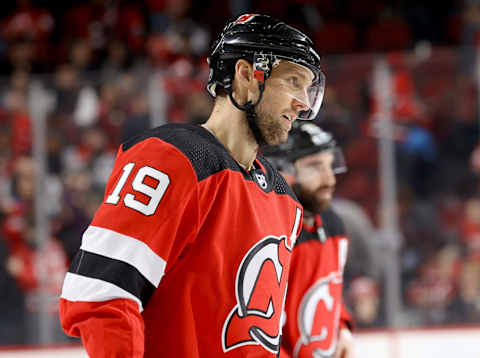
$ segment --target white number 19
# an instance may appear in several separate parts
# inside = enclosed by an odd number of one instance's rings
[[[132,186],[133,190],[149,197],[148,205],[135,199],[135,195],[130,193],[126,194],[123,199],[125,206],[133,209],[147,216],[152,215],[156,210],[170,182],[168,175],[158,170],[148,166],[144,166],[139,169],[132,182]],[[112,193],[107,198],[105,202],[109,204],[118,204],[120,198],[120,194],[125,184],[135,165],[135,163],[128,163],[123,168],[123,172]],[[145,177],[148,176],[158,181],[157,187],[153,187],[144,183]]]

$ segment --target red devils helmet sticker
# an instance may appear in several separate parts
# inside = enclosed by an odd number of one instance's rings
[[[254,17],[258,15],[259,14],[245,14],[240,16],[239,16],[235,22],[234,21],[234,25],[247,23],[247,22],[251,21]]]
[[[287,284],[291,252],[296,238],[301,216],[301,210],[297,208],[294,227],[289,239],[285,235],[278,237],[271,235],[264,238],[249,250],[243,259],[237,272],[236,281],[236,297],[237,303],[230,312],[225,321],[222,332],[222,347],[224,352],[247,345],[259,345],[271,353],[278,353],[281,334],[281,318],[283,310]]]

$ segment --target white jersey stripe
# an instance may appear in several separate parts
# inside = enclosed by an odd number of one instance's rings
[[[136,268],[144,277],[157,288],[165,271],[166,261],[159,256],[147,245],[143,242],[130,236],[124,235],[108,229],[94,226],[89,226],[83,235],[81,249],[93,253],[125,262]]]
[[[111,283],[98,279],[88,277],[68,272],[67,271],[62,289],[61,298],[74,302],[80,301],[85,302],[99,302],[121,298],[133,300],[138,304],[139,312],[143,312],[143,307],[141,301],[134,295]]]

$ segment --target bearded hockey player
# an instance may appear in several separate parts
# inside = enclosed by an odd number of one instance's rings
[[[285,142],[294,119],[314,119],[322,101],[324,82],[318,56],[310,39],[301,32],[269,16],[248,14],[228,23],[214,44],[209,57],[210,73],[208,91],[215,99],[214,109],[204,126],[169,124],[150,130],[120,146],[112,174],[107,183],[104,200],[82,238],[82,245],[65,278],[60,303],[60,317],[64,330],[70,335],[80,337],[91,358],[126,357],[132,358],[261,357],[278,356],[281,337],[281,318],[286,291],[291,253],[301,227],[302,209],[294,194],[279,173],[264,159],[256,154],[260,144],[276,145]]]
[[[341,152],[332,136],[312,122],[296,122],[287,142],[279,147],[266,149],[264,154],[270,157],[277,168],[294,177],[294,190],[304,208],[304,216],[302,232],[295,245],[290,266],[290,276],[285,308],[286,318],[283,334],[281,357],[320,358],[324,357],[347,358],[352,354],[351,318],[344,306],[342,296],[343,272],[347,257],[348,241],[342,220],[333,210],[330,205],[336,182],[335,174],[347,171]]]

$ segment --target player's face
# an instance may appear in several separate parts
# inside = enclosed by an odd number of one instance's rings
[[[300,159],[295,162],[296,176],[296,180],[300,187],[301,193],[300,201],[305,201],[307,205],[316,210],[321,211],[327,208],[330,204],[334,191],[336,182],[335,175],[333,171],[334,153],[329,151],[322,152],[306,156]]]
[[[268,145],[278,145],[286,141],[291,127],[299,112],[308,109],[307,91],[313,81],[313,73],[308,69],[302,66],[286,61],[282,61],[272,71],[271,77],[266,82],[263,97],[259,104],[256,107],[257,123]]]

